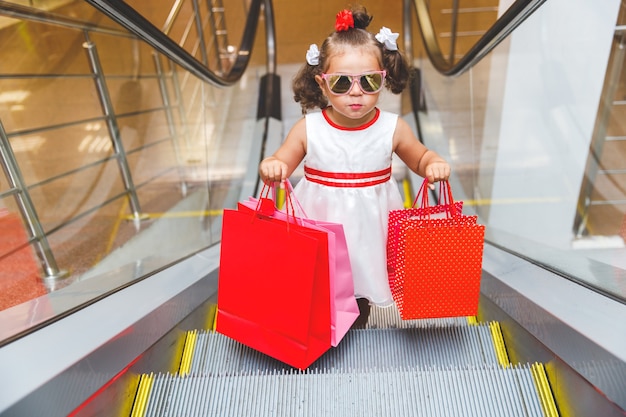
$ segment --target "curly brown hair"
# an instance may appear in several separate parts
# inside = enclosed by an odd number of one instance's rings
[[[359,5],[351,8],[355,27],[340,32],[334,31],[324,40],[320,48],[319,63],[315,65],[304,64],[294,78],[292,84],[295,101],[301,104],[303,114],[312,109],[318,108],[323,109],[329,104],[314,76],[323,74],[330,65],[330,60],[333,56],[341,53],[347,49],[360,48],[375,54],[382,69],[386,70],[385,87],[395,94],[401,93],[407,85],[410,74],[408,62],[401,52],[388,50],[376,39],[374,35],[366,30],[373,18],[367,12],[366,8]]]

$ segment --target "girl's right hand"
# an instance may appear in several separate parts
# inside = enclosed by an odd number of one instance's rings
[[[260,162],[259,168],[259,174],[264,183],[281,182],[287,179],[288,168],[287,164],[279,160],[273,156],[271,156]]]

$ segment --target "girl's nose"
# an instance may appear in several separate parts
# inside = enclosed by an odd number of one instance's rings
[[[357,79],[353,80],[351,87],[349,91],[349,95],[361,95],[364,93],[363,92],[360,86],[360,84]]]

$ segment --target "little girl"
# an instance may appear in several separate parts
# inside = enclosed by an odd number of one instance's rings
[[[418,141],[409,125],[395,114],[379,110],[376,106],[383,86],[397,95],[406,87],[409,73],[408,64],[396,45],[397,34],[384,27],[376,36],[365,30],[372,19],[363,6],[337,13],[335,30],[319,48],[312,44],[306,55],[307,62],[293,80],[294,99],[300,103],[305,116],[295,124],[278,150],[260,163],[259,174],[265,183],[285,181],[305,158],[304,175],[295,188],[295,195],[308,217],[343,224],[353,271],[355,293],[361,313],[354,327],[364,327],[369,315],[370,303],[380,306],[391,306],[393,301],[387,278],[386,253],[388,211],[404,208],[398,185],[391,173],[393,151],[412,170],[432,183],[449,178],[451,168],[444,159]],[[306,112],[319,107],[322,112]]]

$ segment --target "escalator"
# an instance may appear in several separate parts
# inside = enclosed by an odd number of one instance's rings
[[[473,415],[488,416],[558,416],[557,410],[543,366],[539,364],[510,364],[498,323],[475,323],[464,318],[402,321],[394,309],[374,309],[366,329],[352,329],[339,346],[326,353],[305,371],[296,370],[210,330],[197,330],[187,333],[178,373],[142,374],[131,416],[217,415],[222,416],[299,416],[374,415],[407,416]]]
[[[212,326],[186,331],[184,346],[171,361],[180,364],[175,372],[144,373],[139,378],[130,416],[180,416],[184,415],[255,416],[416,415],[554,416],[558,414],[543,364],[510,364],[498,322],[478,323],[475,318],[401,321],[396,309],[375,309],[365,330],[352,330],[338,347],[325,354],[306,370],[300,371],[255,351],[214,331]],[[201,322],[212,323],[215,309],[209,309]],[[525,16],[521,12],[514,10],[511,14]]]
[[[194,416],[199,415],[236,416],[326,416],[335,415],[436,416],[586,416],[592,410],[606,416],[625,415],[618,395],[606,395],[587,377],[582,375],[524,323],[529,316],[538,315],[568,341],[577,340],[572,330],[541,302],[542,294],[533,299],[524,294],[535,280],[517,284],[499,280],[498,275],[512,275],[505,265],[532,275],[539,267],[498,247],[487,245],[480,308],[478,317],[401,321],[396,310],[374,308],[366,329],[350,331],[341,344],[324,355],[306,371],[298,371],[214,332],[219,245],[214,245],[171,266],[157,270],[146,279],[107,297],[109,304],[96,314],[109,311],[112,320],[130,310],[126,303],[136,303],[144,310],[124,330],[68,369],[64,376],[44,385],[0,415],[7,416],[42,410],[43,405],[61,398],[73,404],[68,415]],[[119,2],[90,0],[94,6],[169,57],[178,57],[177,63],[207,82],[226,86],[235,80],[205,72],[196,62],[183,59],[176,45],[161,37],[140,15]],[[430,56],[445,75],[459,76],[491,51],[544,2],[517,1],[462,59],[446,61],[441,53]],[[261,157],[281,135],[274,130],[281,115],[276,110],[278,80],[270,53],[268,73],[262,80],[258,117],[266,131],[259,135],[266,141],[254,144]],[[248,176],[238,193],[231,194],[226,206],[257,192],[259,180]],[[566,291],[572,301],[596,299],[569,282]],[[427,28],[425,1],[415,1],[420,28]],[[613,370],[605,370],[620,390],[623,364],[617,362]],[[111,379],[102,369],[115,361],[126,363]],[[271,14],[271,2],[253,1],[251,8],[257,15],[263,6]],[[200,278],[186,283],[170,283],[191,272]],[[74,398],[71,393],[79,387],[93,393],[86,398]],[[552,277],[539,282],[557,292],[559,287]],[[409,115],[420,131],[421,110]],[[409,190],[415,180],[407,176],[400,185]],[[244,57],[232,68],[244,70]],[[248,165],[253,169],[259,160],[251,160]],[[597,373],[599,368],[590,366],[590,372]],[[410,90],[420,93],[419,85]],[[99,309],[96,304],[84,309]],[[582,400],[571,395],[581,393]]]

